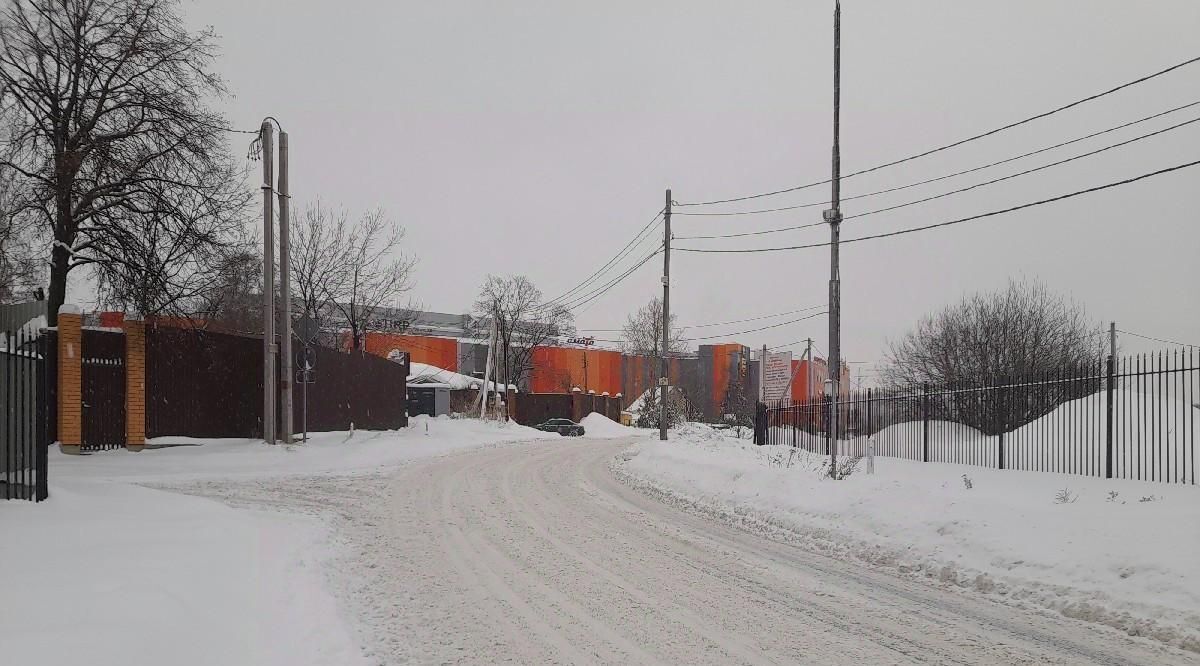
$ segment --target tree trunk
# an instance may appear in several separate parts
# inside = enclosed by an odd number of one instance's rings
[[[73,225],[71,218],[71,203],[69,192],[57,196],[57,207],[54,234],[55,242],[51,249],[51,265],[47,309],[47,325],[51,327],[57,326],[58,309],[65,303],[68,275],[71,269],[71,255],[69,249],[74,240]]]

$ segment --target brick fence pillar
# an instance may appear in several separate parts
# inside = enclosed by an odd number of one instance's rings
[[[59,308],[58,319],[58,361],[57,394],[58,436],[61,452],[69,454],[80,454],[82,441],[82,315],[76,306],[64,305]]]
[[[146,432],[145,384],[146,380],[146,336],[144,321],[126,320],[121,324],[125,334],[126,352],[125,364],[126,372],[126,448],[131,451],[139,451],[144,448]]]
[[[506,392],[506,400],[505,398],[507,412],[509,419],[516,422],[520,422],[520,416],[518,404],[518,394],[516,390],[509,388]]]
[[[571,398],[571,420],[578,422],[582,419],[583,413],[583,396],[581,390],[577,387],[572,389],[570,394]]]

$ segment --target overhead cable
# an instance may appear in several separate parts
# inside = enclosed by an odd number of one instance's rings
[[[941,152],[980,139],[1047,117],[1156,78],[1200,61],[1200,55],[1158,71],[1109,89],[1011,123],[906,157],[881,164],[842,176],[843,179],[869,173]],[[692,206],[711,205],[756,199],[796,191],[829,183],[830,179],[772,191],[743,196],[708,201],[677,203],[678,206]]]
[[[1129,184],[1168,173],[1200,165],[1199,160],[1158,170],[1122,180],[1064,194],[1007,208],[933,224],[859,237],[840,240],[841,244],[884,238],[944,227],[980,219],[996,216],[1063,200],[1111,188]],[[829,246],[827,242],[799,245],[758,248],[724,249],[717,248],[713,249],[677,247],[672,249],[682,252],[707,253],[752,253],[797,250]]]

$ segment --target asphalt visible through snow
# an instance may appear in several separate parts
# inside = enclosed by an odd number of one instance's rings
[[[372,663],[869,664],[1198,664],[1200,656],[1060,615],[1023,610],[990,599],[876,571],[761,536],[661,502],[616,480],[609,464],[630,442],[571,438],[490,448],[420,460],[381,474],[205,484],[186,489],[241,505],[317,513],[330,518],[343,555],[331,565],[330,580]]]

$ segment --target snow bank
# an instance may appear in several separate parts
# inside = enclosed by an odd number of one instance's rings
[[[582,419],[581,424],[585,429],[585,437],[600,438],[616,438],[639,434],[641,431],[618,423],[599,413],[593,412]]]
[[[353,474],[459,450],[554,435],[519,426],[480,421],[418,418],[403,432],[316,433],[307,444],[269,446],[254,440],[196,440],[173,437],[152,440],[150,449],[139,453],[117,450],[70,457],[51,449],[49,502],[0,501],[0,559],[5,603],[0,604],[0,643],[5,663],[104,666],[250,664],[269,666],[327,666],[367,663],[327,585],[324,563],[335,555],[326,527],[316,518],[231,508],[216,501],[133,485],[166,485],[292,475]]]
[[[312,520],[236,510],[212,501],[123,484],[81,482],[53,487],[52,501],[40,503],[0,502],[0,570],[4,571],[4,597],[10,601],[0,605],[0,640],[7,664],[91,664],[96,666],[250,664],[270,666],[365,663],[344,625],[316,565],[326,556],[323,530]]]
[[[182,481],[215,478],[226,479],[370,471],[416,459],[487,445],[556,436],[512,423],[420,416],[410,419],[410,428],[394,431],[370,431],[311,433],[309,442],[290,445],[267,445],[260,440],[230,439],[203,440],[183,437],[163,437],[150,440],[146,451],[134,453],[121,449],[98,452],[85,456],[64,455],[51,448],[49,477],[52,484],[75,478],[131,481],[160,480]]]
[[[637,486],[752,528],[771,532],[841,558],[854,557],[870,564],[1005,598],[1011,603],[1049,609],[1200,651],[1200,580],[1195,563],[1200,551],[1200,487],[1105,479],[876,458],[874,476],[861,469],[844,481],[821,480],[818,471],[829,459],[785,446],[758,447],[691,425],[669,442],[646,441],[616,462],[618,473]],[[1065,504],[1055,501],[1065,489]]]

